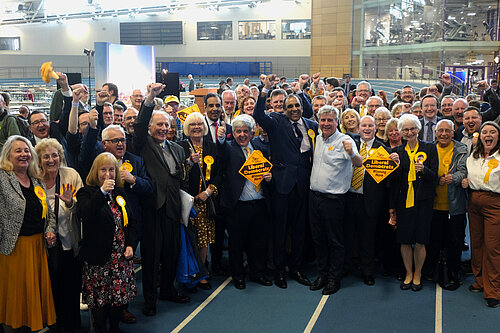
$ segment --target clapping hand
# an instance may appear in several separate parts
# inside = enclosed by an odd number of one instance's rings
[[[190,154],[190,156],[191,162],[195,164],[200,162],[200,157],[199,153],[195,152],[192,148],[189,148]]]

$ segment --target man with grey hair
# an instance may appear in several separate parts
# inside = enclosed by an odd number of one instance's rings
[[[384,106],[383,100],[380,97],[376,96],[370,96],[367,100],[365,105],[366,107],[366,114],[371,116],[374,117],[374,114],[376,110],[380,107]]]
[[[318,113],[321,135],[317,136],[312,169],[310,178],[309,211],[311,231],[318,263],[319,275],[310,287],[311,291],[323,289],[323,295],[329,295],[337,292],[340,288],[341,274],[344,258],[343,214],[346,200],[345,195],[351,185],[353,166],[362,167],[362,158],[359,154],[352,138],[337,131],[338,123],[338,110],[328,105],[321,108]]]
[[[456,290],[460,285],[461,257],[463,241],[465,234],[464,225],[466,224],[467,198],[466,190],[462,188],[461,182],[467,175],[466,163],[468,152],[466,145],[453,139],[454,131],[454,122],[448,119],[441,119],[436,126],[436,145],[439,162],[438,174],[439,178],[439,183],[436,188],[430,234],[430,241],[427,247],[427,254],[424,266],[424,273],[431,277],[438,273],[434,271],[440,256],[440,252],[444,250],[446,254],[446,261],[449,274],[449,284],[441,287],[450,290]]]
[[[225,141],[225,127],[218,127],[218,147],[221,151],[224,185],[222,189],[220,205],[228,212],[229,252],[230,270],[235,288],[242,289],[246,288],[245,271],[243,264],[243,251],[247,255],[250,272],[250,280],[264,286],[271,286],[272,282],[264,274],[266,266],[267,232],[268,228],[267,223],[270,217],[269,208],[269,189],[267,183],[271,181],[272,174],[268,172],[263,175],[263,181],[258,185],[253,184],[239,173],[242,166],[256,148],[255,142],[259,138],[254,138],[255,122],[250,115],[239,115],[233,121],[233,141]],[[268,152],[260,150],[263,156],[269,159]]]
[[[188,85],[188,91],[190,92],[194,90],[195,88],[195,84],[192,74],[189,74],[188,77],[189,82]]]
[[[366,81],[362,81],[357,84],[356,92],[356,96],[352,99],[350,107],[356,109],[359,113],[361,117],[367,114],[367,110],[365,106],[365,104],[367,100],[372,94],[371,84]]]
[[[463,123],[463,117],[464,111],[469,105],[469,103],[463,98],[458,98],[453,102],[452,111],[452,117],[447,117],[447,119],[449,119],[454,122],[454,126],[456,132]]]
[[[225,122],[228,124],[231,124],[234,117],[234,115],[236,107],[236,93],[232,90],[224,90],[221,95],[223,111],[224,111],[223,117]]]
[[[152,316],[156,314],[157,289],[160,263],[162,268],[160,279],[160,299],[181,303],[189,302],[190,298],[180,293],[174,286],[179,249],[181,212],[180,189],[187,187],[187,179],[186,160],[184,149],[177,144],[166,140],[171,118],[163,111],[154,111],[154,98],[158,96],[165,87],[163,84],[153,83],[148,85],[148,94],[134,123],[135,138],[134,142],[136,149],[147,163],[146,168],[155,186],[153,197],[148,198],[144,212],[144,220],[149,222],[143,225],[143,235],[141,243],[141,247],[143,274],[143,293],[145,301],[142,311],[145,316]]]

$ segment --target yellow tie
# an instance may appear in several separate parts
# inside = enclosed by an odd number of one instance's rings
[[[249,156],[250,156],[251,152],[249,147],[248,146],[246,147],[245,148],[247,155],[247,160]],[[260,192],[261,188],[260,182],[259,185],[255,186],[254,184],[255,190],[256,192]]]
[[[356,167],[354,170],[351,185],[353,189],[357,190],[362,186],[363,180],[364,171],[364,167]],[[359,153],[363,159],[366,157],[366,142],[363,142],[362,146]]]

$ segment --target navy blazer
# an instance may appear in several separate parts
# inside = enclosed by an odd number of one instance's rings
[[[245,162],[246,158],[240,145],[234,140],[231,141],[227,141],[222,144],[219,141],[217,146],[219,150],[222,163],[222,178],[224,181],[222,188],[220,200],[221,206],[232,210],[236,205],[242,193],[246,180],[239,172],[242,166]],[[269,198],[269,184],[264,180],[260,183],[264,186],[261,187],[263,196],[267,199]],[[253,143],[258,138],[254,138],[250,141],[255,151],[259,145]],[[261,150],[265,158],[269,158],[265,150]]]
[[[273,164],[272,173],[276,191],[281,194],[289,194],[296,184],[299,191],[304,192],[308,190],[309,186],[309,182],[312,165],[312,155],[313,140],[307,135],[311,149],[307,152],[301,155],[300,148],[300,144],[297,139],[291,122],[284,113],[280,113],[272,112],[269,116],[265,114],[266,98],[259,96],[253,116],[258,124],[268,133],[270,146],[272,152],[271,161]],[[311,128],[317,137],[318,129],[318,123],[302,117],[307,132]]]
[[[434,198],[436,194],[436,187],[439,181],[438,172],[439,163],[437,150],[435,144],[422,141],[419,140],[419,145],[418,152],[426,152],[427,158],[424,162],[424,168],[422,172],[416,172],[416,179],[413,183],[415,196],[415,201]],[[404,140],[402,145],[394,148],[393,152],[399,153],[400,161],[400,165],[393,173],[390,182],[390,208],[404,208],[408,189],[408,173],[410,165],[410,161],[408,155],[405,150],[406,142]]]
[[[382,210],[385,206],[386,190],[388,177],[379,183],[377,183],[366,171],[363,178],[363,193],[365,206],[367,213],[371,216],[379,216]],[[385,148],[391,154],[391,149],[387,147],[381,142],[376,137],[372,145],[372,149],[376,149],[381,146]],[[361,145],[361,140],[359,134],[350,134],[354,141],[356,145],[359,153]]]

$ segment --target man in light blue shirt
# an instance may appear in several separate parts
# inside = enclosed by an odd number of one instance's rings
[[[345,193],[350,189],[353,170],[353,166],[358,167],[362,166],[362,158],[358,153],[355,143],[350,137],[337,131],[338,121],[338,109],[328,105],[321,108],[318,113],[321,135],[317,136],[310,184],[309,213],[312,235],[319,267],[319,276],[310,287],[311,290],[323,289],[323,295],[329,295],[337,292],[340,288],[341,271],[344,259],[343,232],[343,214],[345,202]]]

